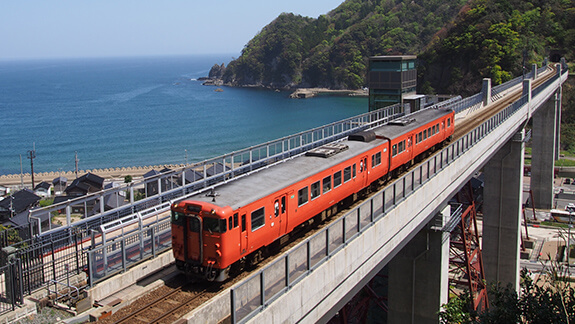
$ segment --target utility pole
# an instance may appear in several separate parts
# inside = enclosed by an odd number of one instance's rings
[[[33,145],[33,150],[29,150],[28,153],[28,158],[30,159],[31,163],[31,178],[32,190],[33,190],[35,186],[34,177],[34,172],[33,161],[35,157],[36,159],[35,146],[35,142]]]
[[[21,170],[20,174],[21,182],[21,189],[25,188],[24,187],[23,172],[22,156],[20,153],[20,164]]]
[[[78,177],[78,164],[79,160],[78,158],[77,151],[75,151],[75,170],[76,180]]]

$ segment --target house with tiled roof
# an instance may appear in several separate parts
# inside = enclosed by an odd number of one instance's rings
[[[65,190],[66,196],[76,197],[81,196],[100,191],[103,189],[103,184],[105,179],[92,173],[88,173],[74,180]]]
[[[52,187],[51,183],[43,181],[42,180],[34,189],[34,193],[39,196],[42,197],[47,197],[51,196],[51,187]]]
[[[29,189],[23,189],[7,197],[0,202],[0,218],[4,220],[8,220],[12,216],[24,212],[37,205],[37,203],[42,199]]]

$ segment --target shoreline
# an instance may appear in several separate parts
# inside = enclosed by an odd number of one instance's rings
[[[78,177],[90,172],[103,178],[109,181],[123,181],[124,177],[129,175],[134,178],[141,177],[148,172],[152,170],[156,170],[159,171],[166,168],[174,169],[184,167],[183,163],[174,165],[162,165],[146,166],[109,168],[86,170],[78,170]],[[25,173],[23,174],[16,174],[0,175],[0,186],[13,187],[15,186],[20,187],[23,181],[25,187],[31,188],[31,173]],[[75,171],[60,172],[56,171],[49,172],[44,172],[34,173],[35,185],[43,181],[47,182],[51,184],[54,179],[60,176],[67,178],[68,182],[72,182],[76,177]]]
[[[291,95],[290,93],[290,98],[297,99],[303,99],[310,98],[321,95],[344,96],[358,96],[365,97],[369,96],[369,92],[365,89],[351,90],[335,90],[324,88],[297,88]]]

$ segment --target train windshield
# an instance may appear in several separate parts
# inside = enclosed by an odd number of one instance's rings
[[[176,212],[172,211],[172,213],[171,217],[172,223],[181,223],[185,220],[184,219],[185,214],[183,213]]]
[[[203,229],[204,231],[208,231],[211,233],[222,233],[226,232],[226,221],[222,219],[204,217],[203,220]]]

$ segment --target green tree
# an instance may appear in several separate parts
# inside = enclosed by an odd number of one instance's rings
[[[489,297],[490,305],[489,309],[479,314],[470,309],[471,301],[467,293],[459,297],[451,298],[447,304],[443,305],[439,315],[441,323],[566,323],[573,323],[575,319],[575,290],[567,279],[567,272],[565,267],[557,264],[552,264],[535,282],[526,269],[521,269],[521,293],[518,297],[516,290],[509,286],[493,285],[490,289]]]

